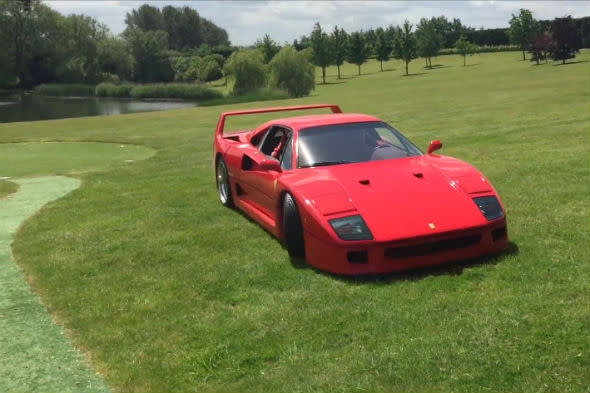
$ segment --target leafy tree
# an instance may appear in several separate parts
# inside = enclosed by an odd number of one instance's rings
[[[124,40],[113,36],[109,36],[98,42],[97,49],[97,57],[100,70],[108,74],[117,75],[120,80],[131,80],[133,76],[134,61],[127,44]]]
[[[287,91],[292,97],[299,97],[308,95],[314,87],[315,81],[315,74],[314,65],[307,59],[303,53],[296,51],[292,46],[286,46],[271,60],[269,67],[270,67],[272,84]]]
[[[371,56],[375,54],[375,47],[377,39],[377,34],[375,30],[372,28],[364,32],[362,30],[361,33],[363,35],[365,43],[368,56]]]
[[[442,47],[449,48],[453,47],[455,43],[460,37],[460,36],[465,34],[467,29],[463,26],[460,20],[456,18],[451,22],[447,20],[445,16],[439,16],[441,17],[431,18],[431,23],[433,23],[435,29],[443,38],[443,42]]]
[[[127,24],[126,32],[137,29],[144,31],[148,31],[165,30],[166,28],[163,16],[159,8],[151,6],[147,4],[143,4],[136,10],[132,10],[131,13],[126,13],[125,23]]]
[[[266,68],[263,62],[262,55],[259,50],[238,50],[232,54],[225,64],[224,69],[224,74],[233,76],[235,81],[233,91],[236,94],[241,94],[264,87],[266,83]]]
[[[168,36],[166,32],[161,30],[153,31],[144,31],[136,29],[128,32],[127,37],[132,55],[135,61],[135,81],[142,82],[171,81],[174,75],[170,62],[165,54],[168,47]]]
[[[387,39],[384,32],[378,32],[376,37],[376,42],[374,48],[377,60],[380,61],[380,67],[381,73],[383,70],[383,61],[388,61],[390,58],[392,50],[393,49],[391,43]]]
[[[63,44],[65,40],[63,25],[64,18],[58,13],[38,1],[26,1],[12,0],[10,1],[0,1],[0,84],[12,87],[30,88],[36,84],[54,81],[64,70],[67,59],[66,50]]]
[[[581,38],[575,22],[570,16],[562,18],[555,18],[552,25],[552,34],[555,44],[552,53],[553,60],[561,60],[564,65],[566,60],[575,57],[582,45]]]
[[[339,30],[338,26],[335,26],[331,36],[334,63],[337,67],[338,75],[339,80],[341,76],[340,68],[346,59],[347,54],[348,36],[345,30],[341,28]]]
[[[64,77],[66,81],[79,83],[80,82],[94,83],[99,81],[100,75],[99,60],[97,56],[98,52],[98,42],[107,38],[107,28],[92,18],[82,15],[69,15],[65,20],[66,44],[67,50],[71,55],[66,66],[66,73]]]
[[[364,39],[360,32],[355,32],[350,35],[348,42],[348,54],[347,61],[358,66],[358,75],[361,75],[361,65],[365,63],[368,57],[368,53]]]
[[[534,19],[531,11],[526,9],[520,9],[519,15],[512,14],[512,17],[509,23],[510,25],[508,32],[511,44],[519,45],[522,51],[523,61],[525,60],[525,52],[530,42],[539,34],[540,26],[538,22]]]
[[[171,6],[165,6],[161,11],[164,23],[164,30],[169,34],[169,45],[170,49],[182,51],[190,48],[199,47],[203,42],[203,38],[201,32],[201,20],[198,13],[193,9],[188,7],[178,8]]]
[[[201,46],[203,43],[212,46],[225,45],[229,45],[228,35],[226,31],[205,18],[201,18],[195,10],[189,7],[177,8],[170,6],[165,6],[161,12],[159,8],[144,4],[136,10],[126,14],[125,22],[127,27],[123,35],[127,36],[132,30],[153,31],[161,30],[168,33],[169,48],[180,51]]]
[[[425,58],[426,66],[432,68],[431,57],[437,56],[443,44],[443,37],[436,30],[434,19],[429,20],[422,18],[416,29],[416,35],[418,47],[418,53]]]
[[[317,21],[311,34],[311,46],[313,50],[313,61],[315,65],[321,67],[322,71],[322,81],[325,85],[326,71],[326,67],[332,64],[333,60],[331,40],[327,33],[324,32]]]
[[[398,30],[396,39],[394,43],[394,57],[403,60],[405,63],[405,72],[408,76],[408,66],[411,61],[412,60],[417,57],[417,44],[416,39],[412,30],[412,26],[407,19],[405,20],[403,28]]]
[[[263,58],[264,63],[268,65],[274,56],[279,52],[280,48],[276,43],[276,42],[272,40],[268,34],[265,34],[264,39],[256,41],[255,46],[262,52]]]
[[[466,56],[469,55],[473,55],[477,50],[477,46],[469,41],[463,36],[461,36],[457,41],[455,44],[455,49],[456,47],[458,53],[463,56],[464,60],[464,67],[466,64]]]
[[[226,31],[207,19],[201,17],[200,22],[200,28],[201,34],[203,38],[203,42],[206,43],[212,47],[219,46],[229,46],[230,42]]]
[[[389,25],[384,31],[385,36],[387,41],[391,42],[389,43],[394,43],[396,38],[396,32],[397,32],[395,27],[391,25]]]
[[[549,35],[543,33],[533,40],[530,45],[529,50],[531,54],[531,61],[535,61],[538,65],[541,59],[547,61],[548,55],[554,51],[555,43]]]

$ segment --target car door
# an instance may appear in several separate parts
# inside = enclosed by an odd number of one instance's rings
[[[276,183],[281,174],[281,171],[265,169],[261,167],[262,161],[274,160],[278,161],[276,157],[272,157],[272,154],[282,142],[283,150],[286,145],[286,140],[291,133],[289,129],[279,126],[271,126],[257,148],[254,152],[246,156],[243,160],[242,171],[243,169],[242,178],[248,193],[248,200],[259,210],[274,220],[276,215]]]

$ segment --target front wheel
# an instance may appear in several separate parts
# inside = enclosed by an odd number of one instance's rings
[[[288,252],[291,257],[303,258],[305,254],[303,231],[301,220],[296,203],[292,196],[290,194],[286,194],[284,199],[283,210],[283,231],[285,238],[286,247]]]
[[[229,182],[229,177],[226,164],[223,158],[220,157],[217,164],[216,171],[216,179],[219,197],[220,201],[224,206],[232,208],[234,206],[233,199]]]

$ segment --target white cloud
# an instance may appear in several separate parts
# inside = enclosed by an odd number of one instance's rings
[[[560,16],[571,15],[576,18],[590,15],[590,1],[496,1],[490,0],[456,1],[273,1],[88,1],[45,1],[49,6],[63,14],[82,13],[93,17],[105,24],[115,33],[121,33],[125,27],[125,14],[145,3],[162,8],[166,5],[181,7],[186,6],[196,9],[200,15],[212,21],[227,31],[233,44],[240,45],[248,45],[268,33],[276,42],[291,42],[302,35],[309,35],[315,22],[320,22],[323,28],[329,31],[336,25],[350,31],[402,24],[405,19],[415,24],[423,17],[427,18],[444,15],[449,19],[459,18],[465,25],[478,28],[506,27],[512,14],[517,14],[520,8],[531,9],[536,19],[552,19]]]

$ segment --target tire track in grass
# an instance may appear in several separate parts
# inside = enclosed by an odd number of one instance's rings
[[[80,180],[61,176],[48,176],[23,179],[10,179],[21,186],[17,192],[0,200],[0,391],[21,392],[49,391],[70,392],[110,392],[109,388],[101,377],[91,370],[84,357],[68,340],[63,334],[61,328],[53,323],[47,311],[40,301],[32,292],[12,257],[10,245],[17,230],[22,223],[44,205],[63,196],[80,186]]]

